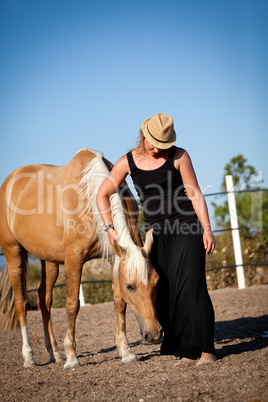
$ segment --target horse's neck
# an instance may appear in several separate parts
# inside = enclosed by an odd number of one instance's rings
[[[110,201],[112,217],[113,222],[116,231],[122,244],[122,246],[127,248],[133,246],[135,243],[132,236],[130,231],[129,228],[130,222],[128,226],[128,224],[126,218],[122,201],[120,197],[119,193],[116,192],[110,197]]]
[[[99,239],[99,244],[103,257],[106,258],[113,254],[113,251],[108,239],[107,235],[104,231],[104,226],[96,204],[96,199],[99,187],[109,174],[109,170],[100,155],[96,155],[96,157],[91,160],[87,167],[81,174],[81,179],[79,184],[86,206],[82,214],[90,213],[93,217],[93,222],[96,229],[96,235]],[[111,211],[113,223],[120,239],[120,244],[126,248],[130,247],[135,243],[139,244],[138,236],[137,236],[135,228],[130,221],[127,223],[124,210],[128,211],[128,207],[124,208],[119,193],[115,192],[110,198]],[[130,231],[130,227],[133,229]]]
[[[141,239],[139,230],[138,225],[138,219],[134,217],[134,218],[130,216],[131,212],[130,213],[127,207],[129,207],[128,206],[124,199],[122,201],[125,207],[125,218],[127,223],[128,229],[130,233],[133,243],[138,246],[141,247],[143,246],[142,240]]]

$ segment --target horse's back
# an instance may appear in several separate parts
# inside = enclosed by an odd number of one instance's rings
[[[65,165],[59,166],[47,164],[38,164],[26,165],[18,168],[13,171],[9,175],[5,180],[0,188],[0,194],[5,193],[11,182],[15,183],[15,188],[12,184],[12,189],[19,187],[24,187],[31,181],[36,179],[36,175],[40,172],[42,172],[49,175],[48,179],[52,181],[52,174],[54,178],[67,179],[71,177],[72,181],[74,180],[75,174],[78,182],[80,173],[85,169],[94,157],[101,155],[99,152],[86,149],[82,149],[76,153],[74,157]],[[64,183],[67,180],[63,180]]]
[[[0,189],[0,243],[3,248],[8,239],[9,242],[15,239],[28,251],[40,258],[45,259],[50,259],[50,254],[54,254],[54,260],[60,261],[64,261],[65,249],[64,239],[66,238],[66,215],[69,219],[69,222],[74,220],[79,223],[79,217],[84,207],[79,186],[79,181],[81,178],[81,172],[86,169],[90,162],[98,153],[85,149],[77,152],[73,159],[65,165],[61,166],[45,165],[29,165],[18,168],[11,173],[4,182]]]
[[[94,166],[104,172],[107,167],[107,174],[113,165],[98,152],[84,149],[77,152],[71,161],[62,166],[44,165],[29,165],[17,169],[9,175],[0,189],[0,244],[3,248],[4,243],[16,241],[29,252],[43,260],[55,262],[63,262],[68,245],[76,246],[77,250],[94,250],[94,258],[98,258],[97,245],[93,226],[92,212],[88,207],[88,200],[83,191],[85,183],[82,179],[92,166],[90,162],[97,157],[101,163]],[[133,239],[136,244],[142,245],[136,224],[137,223],[138,209],[135,199],[125,183],[121,191],[127,222]],[[102,170],[102,162],[106,168]],[[93,183],[90,178],[89,184]]]

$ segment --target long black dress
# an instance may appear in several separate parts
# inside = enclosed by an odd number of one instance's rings
[[[176,147],[173,145],[165,163],[159,168],[147,171],[137,168],[130,151],[127,155],[132,178],[144,209],[144,219],[148,229],[152,227],[154,240],[150,258],[160,277],[157,286],[158,293],[156,305],[158,319],[163,328],[165,334],[161,349],[161,354],[172,354],[176,356],[196,359],[200,357],[202,352],[215,354],[214,343],[214,325],[215,321],[213,307],[207,289],[205,274],[205,252],[203,241],[202,228],[192,206],[185,192],[180,173],[174,166],[173,160]]]

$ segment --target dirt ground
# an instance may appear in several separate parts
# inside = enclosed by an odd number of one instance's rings
[[[152,346],[141,343],[137,321],[129,309],[127,317],[127,326],[129,343],[139,360],[126,366],[121,364],[115,345],[115,320],[112,303],[82,306],[77,321],[77,354],[82,366],[69,370],[63,370],[63,364],[48,364],[48,355],[44,348],[42,324],[40,311],[29,311],[28,316],[28,325],[29,335],[37,363],[36,367],[29,369],[22,368],[21,345],[20,331],[0,332],[1,367],[0,372],[0,401],[55,401],[89,400],[100,401],[122,401],[126,400],[137,401],[167,401],[171,400],[182,401],[268,401],[267,353],[268,349],[268,319],[267,315],[268,297],[268,285],[258,285],[242,290],[227,288],[210,292],[216,315],[215,342],[218,360],[215,364],[204,365],[196,367],[194,363],[182,363],[175,368],[176,357],[170,356],[159,356],[159,345]],[[66,326],[65,309],[53,309],[54,328],[60,351],[64,354],[63,347]]]

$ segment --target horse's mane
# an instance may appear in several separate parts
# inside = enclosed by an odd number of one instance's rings
[[[104,230],[104,225],[96,205],[96,198],[100,186],[109,174],[109,171],[102,158],[103,155],[99,152],[95,151],[91,151],[96,155],[89,163],[87,167],[81,172],[81,178],[79,182],[79,186],[86,202],[86,208],[81,212],[92,216],[92,220],[95,226],[95,236],[98,236],[99,240],[99,246],[101,250],[102,258],[107,258],[114,254],[113,248],[110,244],[107,233]],[[119,237],[119,244],[128,251],[128,261],[125,268],[128,272],[130,280],[135,280],[138,282],[142,282],[146,285],[148,281],[148,265],[144,256],[140,248],[136,246],[132,238],[129,230],[127,224],[121,199],[119,193],[115,192],[110,198],[110,203],[113,223],[116,231]],[[119,271],[119,266],[120,260],[118,256],[115,256],[115,261],[113,269],[113,275],[118,277]]]

